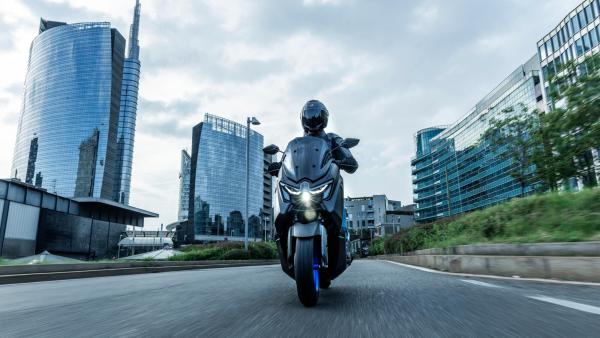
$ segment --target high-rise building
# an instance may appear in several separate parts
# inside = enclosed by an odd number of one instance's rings
[[[117,137],[118,151],[118,175],[119,179],[115,188],[113,199],[124,204],[129,204],[132,167],[137,108],[138,93],[141,64],[139,58],[139,44],[138,37],[141,6],[138,0],[136,0],[136,5],[134,11],[133,22],[130,28],[128,52],[123,64],[123,76],[121,90],[121,97]]]
[[[548,109],[552,109],[554,104],[548,97],[548,92],[550,84],[548,79],[559,71],[560,66],[568,62],[573,62],[578,63],[583,61],[585,57],[600,52],[600,0],[586,0],[581,2],[578,6],[566,15],[553,29],[537,42],[538,57],[541,64],[542,73],[542,77],[544,85],[544,94],[548,105]],[[600,149],[589,149],[595,165],[596,179],[600,182]],[[573,178],[563,184],[569,184],[572,188],[576,188],[582,184],[578,178]]]
[[[234,122],[217,116],[206,114],[205,120],[193,128],[190,179],[188,225],[186,233],[188,241],[193,238],[197,240],[220,240],[226,237],[231,240],[244,238],[246,215],[246,126]],[[264,201],[264,175],[263,136],[252,130],[250,134],[249,173],[249,238],[262,238],[262,221]]]
[[[66,197],[92,197],[109,199],[123,203],[128,203],[139,70],[137,35],[140,9],[138,1],[135,11],[128,58],[124,58],[126,42],[122,35],[107,22],[94,22],[69,24],[41,19],[38,36],[31,43],[21,114],[18,126],[11,176],[27,183],[36,185]]]
[[[179,178],[180,182],[179,194],[178,217],[178,221],[183,221],[188,219],[189,203],[190,186],[191,164],[191,158],[189,154],[186,150],[181,150],[181,158]]]
[[[415,137],[416,155],[411,161],[412,167],[414,201],[417,205],[415,212],[416,222],[430,222],[436,219],[482,208],[505,201],[513,197],[532,192],[536,182],[530,182],[522,189],[518,181],[510,175],[511,167],[518,165],[490,150],[485,142],[479,142],[482,135],[490,125],[490,120],[504,116],[506,108],[513,108],[512,114],[533,113],[536,109],[545,110],[539,74],[540,66],[536,55],[515,70],[492,91],[480,101],[462,118],[448,127],[434,127],[420,130]]]

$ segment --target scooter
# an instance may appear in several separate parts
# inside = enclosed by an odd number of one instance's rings
[[[284,272],[296,281],[297,294],[302,304],[308,307],[314,306],[318,301],[320,290],[329,288],[331,281],[340,275],[352,261],[348,251],[348,234],[345,222],[345,212],[343,202],[343,180],[339,170],[344,165],[333,159],[331,145],[322,138],[310,136],[294,138],[284,151],[280,162],[271,163],[268,168],[270,175],[278,177],[275,189],[277,197],[274,202],[276,239],[281,266]],[[348,149],[357,145],[360,140],[347,138],[339,145]],[[275,155],[281,151],[275,144],[262,149],[266,154]]]

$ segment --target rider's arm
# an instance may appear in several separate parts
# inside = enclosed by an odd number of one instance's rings
[[[332,155],[336,162],[338,163],[339,167],[349,173],[354,173],[358,168],[358,164],[349,149],[341,146],[343,142],[343,138],[333,133],[327,134],[332,141],[332,148],[334,148]]]

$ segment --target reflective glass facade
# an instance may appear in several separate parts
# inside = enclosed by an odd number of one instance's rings
[[[449,127],[431,127],[418,132],[415,138],[416,148],[416,155],[412,162],[414,200],[417,205],[415,212],[416,222],[427,222],[496,204],[521,194],[520,184],[509,175],[510,167],[514,165],[510,159],[503,160],[484,143],[479,142],[481,136],[489,126],[489,121],[493,118],[498,118],[503,109],[510,107],[515,109],[514,114],[522,113],[519,104],[526,106],[529,112],[544,107],[539,76],[539,64],[535,56],[518,68],[484,98],[461,119]],[[524,188],[525,195],[533,190],[535,181]]]
[[[538,57],[541,63],[545,97],[548,104],[548,109],[552,109],[553,103],[548,98],[549,83],[547,79],[558,72],[561,65],[572,60],[577,63],[583,61],[585,57],[600,52],[600,0],[585,0],[568,14],[556,27],[537,43],[538,51]],[[600,182],[600,149],[590,149],[595,166],[596,178]],[[563,185],[572,189],[578,189],[582,183],[578,178],[573,178],[567,182],[563,182]],[[579,67],[578,74],[585,70]]]
[[[107,23],[79,23],[68,25],[64,24],[42,31],[31,43],[28,69],[25,81],[22,113],[19,123],[11,176],[42,187],[64,196],[87,196],[111,198],[116,177],[115,163],[116,147],[110,144],[111,138],[116,136],[122,67],[125,45],[125,39]]]
[[[548,85],[547,81],[548,77],[554,75],[559,67],[569,61],[581,61],[584,56],[600,51],[600,0],[586,0],[569,13],[555,28],[537,43],[538,51],[538,57],[541,64],[544,85],[547,94]]]
[[[22,109],[18,127],[11,177],[46,189],[50,192],[69,197],[100,197],[128,204],[136,113],[140,63],[137,48],[134,58],[125,58],[125,40],[120,33],[106,22],[65,24],[42,19],[40,23],[40,33],[31,43],[27,75],[25,80]],[[134,17],[134,23],[139,22],[139,2]]]
[[[178,221],[188,220],[189,202],[190,185],[191,165],[191,158],[186,150],[181,150],[181,158],[179,178],[180,182],[179,194],[178,215]]]
[[[130,188],[133,154],[137,108],[138,91],[141,65],[139,59],[139,51],[138,36],[140,16],[140,4],[137,0],[134,12],[133,23],[130,30],[128,56],[124,61],[123,70],[123,77],[121,89],[121,97],[117,140],[118,146],[118,174],[119,180],[114,193],[113,199],[124,204],[129,204]]]
[[[196,238],[206,238],[212,236],[243,237],[245,220],[246,182],[246,126],[215,116],[207,114],[204,121],[194,127],[192,141],[190,188],[190,201],[188,221],[189,229],[193,229]],[[252,130],[250,134],[249,189],[249,237],[262,238],[261,218],[263,205],[264,171],[263,142],[263,136]]]

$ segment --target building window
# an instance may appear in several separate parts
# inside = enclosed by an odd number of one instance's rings
[[[584,52],[586,52],[590,50],[591,48],[591,43],[590,39],[589,34],[587,34],[582,37],[583,43]]]
[[[584,9],[582,11],[578,13],[579,22],[580,26],[580,29],[585,28],[583,27],[587,26],[587,22]]]
[[[589,5],[585,8],[586,17],[587,15],[587,22],[592,22],[594,17],[592,10],[592,6],[590,5]]]
[[[560,47],[560,45],[558,39],[557,34],[553,36],[552,35],[551,41],[552,39],[553,49],[554,51],[558,51]]]
[[[580,30],[580,25],[577,14],[575,16],[571,18],[570,22],[572,26],[572,28],[573,34],[574,34]]]
[[[584,52],[582,39],[579,39],[575,41],[575,46],[574,44],[575,49],[575,53],[577,57],[581,56],[583,53]]]
[[[592,48],[593,47],[597,46],[599,42],[597,32],[597,28],[595,28],[589,33],[590,35],[591,40],[592,44]]]

